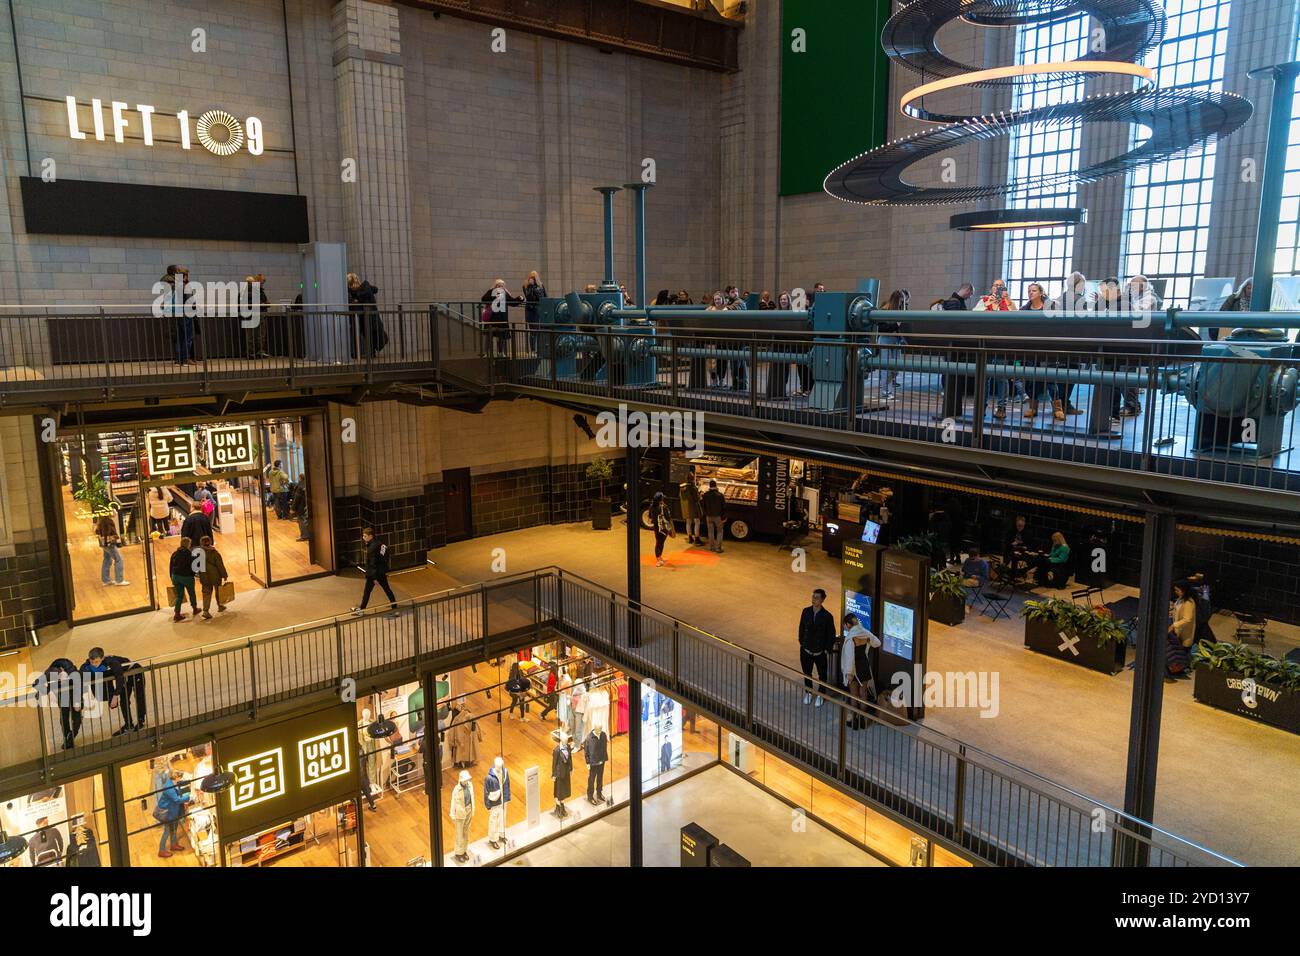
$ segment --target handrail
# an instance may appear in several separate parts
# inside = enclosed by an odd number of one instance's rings
[[[944,733],[915,722],[900,714],[891,713],[888,721],[880,719],[877,706],[856,699],[844,700],[844,689],[826,683],[814,677],[807,677],[801,672],[758,651],[745,648],[717,635],[682,621],[674,615],[639,600],[634,610],[657,614],[679,628],[684,628],[736,658],[752,662],[761,662],[765,668],[800,684],[807,680],[814,685],[814,692],[830,699],[839,698],[839,705],[881,726],[894,730],[899,725],[907,727],[919,737],[925,736],[927,744],[942,750],[952,757],[969,761],[972,755],[1077,798],[1092,808],[1105,810],[1118,819],[1130,821],[1133,825],[1149,829],[1184,843],[1190,842],[1050,778]],[[604,594],[615,593],[626,602],[627,597],[583,576],[556,566],[550,566],[537,572],[555,572],[563,579],[576,579],[589,586],[592,591]],[[1236,863],[1228,858],[1195,844],[1190,844],[1229,863]]]
[[[801,692],[803,676],[784,664],[680,621],[676,617],[642,603],[632,607],[624,595],[554,565],[441,591],[399,603],[410,612],[417,641],[366,626],[387,611],[379,608],[359,618],[335,616],[204,646],[144,662],[154,695],[164,682],[170,691],[190,691],[185,700],[195,700],[200,693],[216,699],[195,702],[211,705],[200,713],[183,706],[172,726],[191,728],[251,707],[255,714],[260,701],[283,703],[334,686],[351,671],[357,676],[416,667],[433,653],[489,647],[489,595],[496,591],[526,606],[523,615],[533,628],[558,626],[579,644],[585,641],[571,631],[588,627],[564,601],[564,587],[576,588],[610,609],[597,615],[603,627],[614,627],[587,649],[604,657],[598,641],[607,643],[614,659],[631,656],[631,648],[616,648],[618,609],[634,613],[638,621],[655,621],[670,628],[676,644],[680,637],[719,650],[751,671],[759,669]],[[1014,764],[928,728],[892,715],[885,721],[870,704],[843,700],[843,690],[817,681],[816,687],[836,706],[867,719],[887,734],[886,741],[912,740],[951,761],[954,767],[974,767],[1080,818],[1100,810],[1107,812],[1117,831],[1143,844],[1154,833],[1229,865],[1233,861]],[[240,652],[247,654],[247,669],[259,668],[257,685],[240,691],[242,668],[234,666],[224,673],[236,680],[236,687],[192,686],[184,680],[193,662],[219,660]],[[451,625],[465,636],[450,645],[435,640],[427,646],[419,640],[421,610],[479,595],[465,607],[467,616]],[[286,669],[292,660],[315,662],[313,636],[334,635],[341,641],[345,629],[351,629],[354,639],[338,645],[340,657],[304,674]],[[111,751],[131,741],[117,737],[74,748],[74,752]],[[674,651],[672,681],[707,681],[686,671]],[[537,587],[542,580],[554,580],[557,599],[551,606],[552,589]],[[275,656],[265,650],[292,641],[296,644]],[[44,738],[48,706],[37,712]],[[785,750],[786,755],[806,764],[805,756]],[[445,621],[433,623],[429,630],[447,626]],[[161,725],[156,699],[153,718]],[[954,796],[961,806],[965,791]],[[898,786],[916,787],[911,779]],[[896,792],[905,801],[908,793]]]

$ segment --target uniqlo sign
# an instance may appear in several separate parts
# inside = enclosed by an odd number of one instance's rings
[[[356,757],[356,704],[344,703],[314,713],[268,725],[217,740],[217,757],[222,767],[234,777],[233,785],[217,799],[222,838],[233,839],[272,827],[279,827],[312,811],[355,798],[359,787]]]
[[[146,445],[149,470],[150,475],[193,472],[197,463],[195,432],[187,430],[167,432],[152,432],[146,434]]]
[[[251,467],[254,465],[252,426],[246,424],[215,426],[206,429],[207,465],[211,470],[221,470]]]

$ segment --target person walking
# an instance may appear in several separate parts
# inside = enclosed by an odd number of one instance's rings
[[[694,467],[690,467],[686,479],[682,482],[679,492],[679,502],[689,545],[698,545],[703,543],[700,534],[700,523],[701,507],[700,494],[696,483]]]
[[[214,592],[216,592],[218,611],[223,613],[227,606],[221,602],[219,590],[221,586],[229,577],[223,558],[215,547],[211,537],[199,539],[203,554],[203,561],[198,576],[201,586],[203,602],[202,616],[206,621],[211,619],[210,607]]]
[[[390,616],[395,617],[399,614],[395,596],[388,581],[389,560],[387,546],[375,537],[373,529],[367,527],[362,530],[362,539],[365,550],[365,587],[360,605],[350,609],[354,616],[360,616],[367,606],[375,584],[380,586],[391,602]]]
[[[149,512],[150,528],[165,538],[169,533],[170,502],[162,487],[158,485],[148,497],[149,501]]]
[[[120,548],[122,543],[117,524],[117,520],[114,514],[110,513],[101,516],[96,523],[96,532],[102,552],[101,579],[103,586],[126,586],[130,583],[124,579],[124,564]],[[110,580],[110,567],[114,573]]]
[[[162,829],[158,854],[160,858],[169,858],[176,852],[186,849],[181,841],[180,824],[185,814],[185,805],[193,799],[187,785],[183,793],[181,787],[186,777],[182,770],[173,768],[170,772],[168,784],[157,795],[154,816],[162,825]]]
[[[169,570],[171,581],[175,592],[173,622],[184,621],[186,616],[180,610],[184,597],[188,594],[193,612],[196,616],[200,613],[195,588],[195,577],[194,564],[196,556],[192,552],[192,539],[182,534],[177,548],[170,557]]]
[[[559,678],[557,665],[553,660],[548,666],[548,671],[545,694],[542,700],[543,708],[540,714],[540,719],[544,719],[557,708],[559,700],[557,691]]]
[[[812,592],[811,604],[802,611],[799,624],[798,637],[800,664],[805,680],[804,704],[810,703],[813,697],[813,684],[810,678],[815,670],[818,680],[825,682],[828,676],[829,654],[836,640],[836,627],[832,614],[823,607],[827,592],[818,587]],[[816,697],[816,707],[821,707],[823,702],[819,693]]]
[[[511,702],[507,716],[513,716],[516,706],[519,710],[520,721],[528,722],[528,700],[531,689],[531,683],[527,677],[523,675],[520,663],[517,659],[511,666],[505,686],[506,691],[510,694]]]
[[[701,504],[707,526],[709,550],[718,553],[722,553],[723,528],[726,499],[718,489],[716,481],[711,479],[707,490],[701,498]]]
[[[283,469],[281,460],[275,460],[271,469],[267,475],[269,489],[274,501],[274,508],[277,518],[283,520],[288,517],[289,503],[289,477]]]
[[[649,515],[655,538],[655,549],[656,567],[662,567],[666,564],[663,558],[664,545],[669,537],[676,538],[673,519],[663,491],[656,491],[649,508]]]
[[[201,541],[203,537],[212,537],[214,533],[210,518],[203,511],[202,503],[196,499],[193,503],[191,511],[183,523],[180,532],[181,536],[193,543]]]

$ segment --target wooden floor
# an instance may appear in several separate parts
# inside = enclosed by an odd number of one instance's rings
[[[83,504],[73,499],[69,486],[63,486],[62,495],[74,597],[73,621],[83,621],[108,615],[151,608],[144,542],[122,546],[125,587],[101,584],[102,550]],[[222,555],[237,594],[265,586],[253,576],[267,581],[267,561],[261,534],[262,504],[258,497],[250,495],[251,515],[245,513],[243,493],[233,492],[234,516],[223,515],[221,530],[214,533],[215,546]],[[297,542],[299,530],[295,519],[279,519],[269,509],[267,530],[272,564],[270,569],[276,583],[326,571],[311,561],[308,542]],[[154,547],[154,599],[156,607],[167,607],[168,563],[180,540],[173,536],[159,540]],[[254,532],[251,557],[246,532],[250,518]]]

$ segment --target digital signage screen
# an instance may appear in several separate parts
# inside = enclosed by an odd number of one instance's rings
[[[909,661],[913,659],[914,623],[915,611],[911,608],[885,600],[883,604],[884,611],[882,633],[882,648],[884,652]]]
[[[877,543],[881,529],[881,524],[869,520],[864,523],[861,539],[864,543]]]
[[[873,596],[850,590],[845,590],[843,614],[846,616],[851,613],[857,617],[860,624],[868,630],[872,630],[873,620]]]

